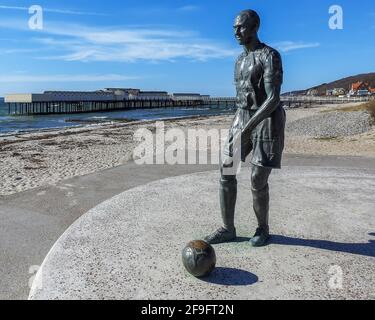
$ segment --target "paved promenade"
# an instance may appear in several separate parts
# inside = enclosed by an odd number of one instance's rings
[[[375,171],[371,168],[340,167],[336,162],[335,167],[326,165],[328,160],[319,160],[327,166],[298,165],[298,158],[293,158],[294,165],[285,165],[283,170],[274,172],[271,178],[271,244],[264,248],[251,248],[247,242],[256,226],[251,207],[251,193],[249,187],[249,170],[245,167],[239,177],[240,190],[237,211],[237,222],[239,238],[237,242],[215,246],[217,257],[217,268],[210,277],[200,280],[192,277],[185,271],[180,260],[181,249],[189,240],[201,238],[220,224],[217,188],[218,170],[192,173],[155,181],[128,190],[103,202],[85,214],[68,229],[52,248],[40,269],[30,295],[32,299],[258,299],[304,299],[333,298],[374,299],[375,226],[374,211]]]

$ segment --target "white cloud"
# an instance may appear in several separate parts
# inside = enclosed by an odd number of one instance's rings
[[[89,82],[112,81],[125,81],[130,80],[139,79],[139,77],[134,77],[115,74],[91,75],[69,75],[65,74],[55,75],[29,75],[22,74],[18,75],[0,75],[0,83],[7,83],[11,82],[16,83],[24,83],[47,82]]]
[[[167,61],[174,61],[178,59],[186,59],[194,61],[202,61],[237,56],[238,48],[234,49],[212,40],[200,38],[197,33],[189,30],[179,30],[175,27],[171,30],[167,28],[142,26],[121,28],[95,28],[82,25],[58,24],[46,21],[43,30],[30,31],[24,21],[0,19],[0,27],[14,29],[36,35],[30,40],[38,43],[41,52],[48,49],[52,52],[48,55],[39,55],[39,59],[50,59],[70,61],[82,61],[86,62],[99,61],[131,62],[144,61],[154,62]],[[59,55],[54,54],[58,49]]]
[[[212,40],[200,38],[196,32],[188,30],[179,30],[174,26],[172,30],[165,27],[138,26],[119,28],[95,28],[82,25],[64,24],[58,24],[46,21],[43,30],[30,31],[24,21],[0,19],[0,27],[14,29],[35,34],[32,40],[44,45],[53,51],[59,50],[60,55],[39,56],[40,59],[51,59],[71,61],[106,61],[127,62],[148,61],[152,62],[165,61],[173,61],[177,59],[186,59],[194,61],[202,61],[237,56],[238,48],[234,49]]]
[[[9,54],[26,53],[31,53],[40,52],[40,49],[24,48],[9,48],[5,49],[4,48],[0,49],[0,55],[3,54]]]
[[[186,5],[184,6],[183,6],[177,9],[177,11],[188,12],[196,11],[200,9],[198,6],[190,5]]]
[[[44,12],[48,12],[55,13],[73,15],[101,15],[99,16],[106,15],[106,14],[94,12],[88,12],[69,10],[58,9],[46,8],[42,7]],[[11,10],[17,10],[28,11],[30,7],[12,6],[0,5],[0,9]]]
[[[157,29],[144,27],[132,28],[105,28],[101,29],[77,25],[67,25],[47,24],[46,22],[44,30],[38,33],[38,35],[46,35],[46,37],[38,37],[34,41],[47,45],[58,47],[63,54],[40,57],[43,59],[54,59],[70,61],[109,61],[126,62],[147,61],[172,61],[183,58],[186,59],[204,61],[209,59],[218,58],[232,57],[236,55],[237,49],[228,48],[218,43],[197,37],[195,32],[180,30]]]
[[[320,43],[316,42],[312,43],[296,42],[292,41],[284,41],[276,43],[273,46],[277,49],[284,53],[289,52],[295,50],[305,49],[310,48],[315,48],[320,46]]]

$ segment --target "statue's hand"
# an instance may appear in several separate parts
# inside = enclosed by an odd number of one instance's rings
[[[228,168],[233,166],[233,157],[229,156],[227,156],[225,155],[222,162],[223,167]]]

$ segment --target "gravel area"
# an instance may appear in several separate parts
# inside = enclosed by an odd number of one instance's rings
[[[333,111],[331,112],[322,112],[319,114],[300,119],[287,123],[286,128],[287,133],[295,135],[308,136],[318,138],[331,138],[342,137],[365,133],[371,129],[371,119],[370,114],[364,111],[362,112],[353,112]]]

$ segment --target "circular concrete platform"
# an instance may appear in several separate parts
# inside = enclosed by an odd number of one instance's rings
[[[295,299],[344,298],[375,299],[375,171],[364,170],[306,167],[287,167],[272,173],[270,180],[271,198],[270,220],[272,237],[270,244],[262,248],[251,248],[247,242],[257,226],[253,212],[248,168],[244,168],[239,176],[239,190],[236,219],[238,242],[216,245],[217,269],[206,279],[196,279],[186,272],[181,261],[181,250],[189,240],[202,238],[220,225],[218,193],[218,171],[205,172],[165,179],[132,189],[102,203],[85,214],[66,231],[51,249],[37,275],[30,293],[29,299]]]

